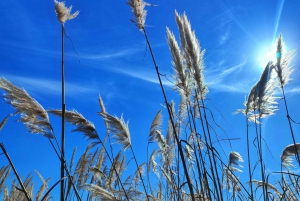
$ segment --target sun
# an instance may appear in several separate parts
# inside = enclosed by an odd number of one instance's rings
[[[272,47],[268,46],[270,47],[265,47],[261,48],[259,52],[258,53],[257,60],[257,64],[260,68],[264,69],[268,63],[269,62],[271,61],[276,62],[276,50],[275,48],[271,46]]]

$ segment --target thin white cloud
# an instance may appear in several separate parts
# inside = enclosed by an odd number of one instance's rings
[[[222,67],[221,65],[223,65],[224,61],[220,62],[219,64],[213,72],[207,75],[207,79],[208,81],[211,85],[223,82],[227,77],[228,76],[241,70],[243,66],[247,63],[247,59],[244,59],[241,63],[231,66]]]
[[[155,72],[153,70],[152,72],[146,71],[131,71],[127,69],[128,70],[120,69],[115,69],[115,72],[121,73],[128,76],[140,79],[141,80],[157,84],[159,84],[159,81],[157,76]],[[168,86],[173,86],[173,84],[162,76],[161,75],[162,83],[163,85]]]
[[[9,78],[8,80],[19,87],[31,92],[38,93],[45,93],[53,95],[61,95],[61,82],[59,81],[47,79],[35,78],[30,78],[18,76],[7,76],[6,79]],[[89,86],[85,86],[81,84],[70,83],[66,83],[65,86],[66,91],[67,91],[66,95],[69,96],[75,95],[79,93],[89,93],[94,92],[93,88]]]
[[[141,49],[135,48],[125,48],[127,49],[123,49],[111,52],[112,53],[98,53],[88,54],[84,53],[79,56],[82,58],[94,60],[97,60],[110,59],[123,57],[135,54],[137,52],[141,51]]]

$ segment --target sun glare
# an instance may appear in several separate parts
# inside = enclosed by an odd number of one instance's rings
[[[257,59],[258,66],[263,69],[264,69],[266,65],[267,65],[269,61],[276,61],[276,49],[273,47],[268,47],[270,48],[263,47],[265,48],[261,48],[261,50],[259,52]]]

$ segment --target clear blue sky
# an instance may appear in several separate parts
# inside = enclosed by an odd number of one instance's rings
[[[276,37],[282,32],[288,50],[296,49],[300,51],[300,0],[262,0],[258,1],[226,0],[199,1],[193,0],[168,0],[162,1],[154,0],[148,3],[159,5],[147,8],[146,29],[161,73],[172,79],[171,55],[166,40],[166,26],[170,27],[179,41],[179,35],[175,21],[174,10],[187,15],[205,53],[205,79],[209,85],[208,106],[212,111],[216,120],[223,128],[230,138],[241,138],[232,142],[232,148],[225,143],[223,147],[226,154],[232,151],[239,151],[246,161],[246,140],[245,117],[240,114],[233,117],[232,113],[237,109],[244,108],[243,103],[247,94],[258,79],[267,60],[264,59]],[[98,95],[100,94],[109,113],[119,116],[123,113],[125,121],[130,120],[129,124],[133,146],[138,155],[139,164],[146,161],[146,149],[148,134],[152,120],[157,112],[162,108],[164,117],[164,125],[167,123],[167,112],[162,105],[164,101],[144,36],[130,20],[134,16],[125,1],[95,1],[68,0],[66,6],[73,5],[73,11],[80,10],[78,17],[65,23],[66,34],[72,39],[74,46],[80,57],[73,51],[71,41],[65,38],[66,109],[75,109],[95,124],[99,133],[104,137],[105,129],[101,117],[96,114],[99,110]],[[1,75],[19,87],[22,87],[46,109],[61,109],[61,26],[55,14],[53,1],[19,1],[1,0],[0,5],[1,16],[0,21],[0,63]],[[37,169],[44,178],[52,177],[50,185],[59,178],[59,162],[47,139],[43,136],[31,135],[21,123],[16,122],[19,116],[10,118],[1,132],[1,139],[21,175],[25,176]],[[269,118],[263,125],[265,139],[277,162],[273,160],[268,150],[264,149],[267,167],[271,171],[279,170],[280,154],[284,147],[292,143],[284,110],[283,101],[280,101],[278,114]],[[299,106],[300,96],[300,60],[297,54],[292,63],[295,69],[290,82],[286,87],[287,98],[292,118],[300,122]],[[87,144],[80,133],[71,133],[72,128],[69,124],[66,128],[66,158],[69,159],[74,147],[78,147],[77,158],[82,154]],[[174,99],[178,106],[179,95],[172,90],[172,84],[164,78],[169,100]],[[0,120],[14,110],[1,99],[0,105]],[[50,120],[55,130],[56,135],[60,137],[60,119],[50,115]],[[299,126],[294,126],[297,142],[299,142]],[[0,156],[0,165],[8,164],[5,157]],[[217,131],[221,137],[228,138],[224,132]]]

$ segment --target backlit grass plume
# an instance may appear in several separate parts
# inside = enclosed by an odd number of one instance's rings
[[[290,65],[291,62],[295,55],[295,51],[294,50],[287,52],[286,51],[284,47],[284,43],[282,34],[281,33],[277,39],[276,48],[276,53],[277,61],[275,67],[276,72],[278,76],[279,81],[282,87],[287,84],[290,79],[290,76],[294,70],[292,68]]]
[[[48,115],[45,109],[33,98],[23,89],[18,88],[13,84],[4,78],[0,78],[0,88],[7,92],[4,96],[5,101],[17,110],[14,114],[21,114],[19,121],[25,124],[31,133],[36,134],[41,134],[47,137],[53,138],[53,132],[52,128],[50,124]]]
[[[69,20],[73,19],[77,17],[79,13],[79,11],[74,12],[76,13],[71,14],[72,6],[68,7],[65,6],[65,2],[60,2],[56,0],[54,0],[55,4],[55,11],[57,15],[57,17],[60,23],[64,24],[67,20]]]
[[[233,190],[233,196],[236,196],[236,193],[240,191],[241,191],[238,178],[234,175],[234,172],[243,172],[240,169],[233,166],[234,165],[241,167],[244,167],[237,162],[243,162],[243,159],[241,155],[237,152],[232,151],[229,155],[229,161],[227,167],[224,167],[223,170],[222,176],[223,184],[223,188],[228,188],[229,191]]]
[[[204,74],[203,76],[204,64],[203,58],[205,51],[206,50],[201,50],[200,44],[196,36],[195,31],[191,30],[191,25],[185,13],[182,16],[175,11],[176,21],[177,24],[180,32],[181,43],[183,51],[183,56],[188,69],[189,69],[192,74],[197,85],[197,89],[200,94],[201,99],[204,99],[206,94],[208,93],[208,90],[207,85],[204,84]]]
[[[130,134],[128,126],[128,121],[126,124],[124,121],[123,117],[119,118],[115,116],[113,116],[107,113],[101,112],[99,113],[98,113],[110,127],[110,131],[114,134],[113,137],[119,144],[123,145],[122,149],[125,150],[131,147],[131,141]]]
[[[167,41],[172,55],[173,61],[172,59],[172,64],[174,68],[176,75],[172,75],[175,81],[175,89],[177,89],[183,98],[187,100],[190,97],[192,85],[192,80],[189,72],[184,64],[184,59],[182,55],[178,44],[173,33],[170,31],[168,27],[167,28]]]
[[[297,144],[293,144],[286,146],[281,155],[281,161],[283,166],[287,168],[291,167],[295,167],[294,163],[293,165],[293,160],[292,156],[298,155],[300,151],[300,143],[295,143]],[[298,153],[295,151],[298,150]]]
[[[246,115],[247,119],[252,122],[261,123],[257,120],[260,118],[266,118],[267,116],[274,115],[274,113],[277,109],[276,105],[277,103],[276,101],[277,97],[274,97],[274,95],[278,86],[275,77],[274,67],[270,61],[265,68],[258,82],[252,87],[247,99],[244,103],[245,107],[245,109],[239,109],[233,114],[235,114],[240,112]]]
[[[133,13],[135,17],[136,18],[131,20],[133,21],[140,30],[144,29],[146,16],[147,15],[147,11],[144,9],[146,5],[148,5],[147,3],[142,0],[128,0],[127,3],[130,6]]]

